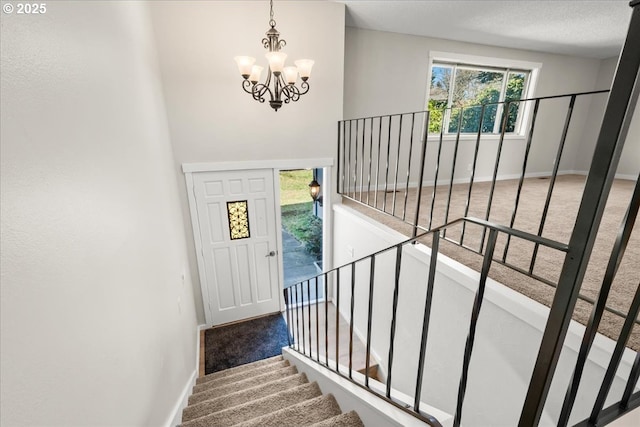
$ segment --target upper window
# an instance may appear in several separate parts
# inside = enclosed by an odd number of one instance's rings
[[[460,133],[476,133],[480,130],[484,133],[500,133],[506,105],[505,101],[517,100],[526,98],[531,80],[532,70],[525,69],[506,68],[439,61],[432,61],[428,108],[430,110],[429,133],[457,133],[460,126]],[[518,133],[522,119],[524,108],[519,102],[509,103],[505,133]]]

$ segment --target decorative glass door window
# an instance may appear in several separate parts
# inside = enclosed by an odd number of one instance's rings
[[[249,223],[247,201],[235,201],[227,202],[228,217],[230,233],[230,239],[233,240],[248,238],[250,237]]]

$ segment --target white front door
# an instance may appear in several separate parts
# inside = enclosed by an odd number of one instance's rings
[[[279,284],[276,230],[276,220],[273,173],[270,169],[194,173],[193,180],[202,255],[199,259],[201,275],[205,280],[202,287],[207,323],[216,325],[280,311],[281,290]]]

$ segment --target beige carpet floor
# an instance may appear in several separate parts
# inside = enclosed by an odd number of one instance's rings
[[[629,205],[635,182],[626,180],[615,180],[580,293],[588,298],[597,299],[611,251],[622,220]],[[557,178],[542,236],[563,243],[568,243],[584,188],[585,176],[565,175]],[[640,227],[637,223],[614,281],[607,303],[608,307],[626,313],[640,281]],[[515,229],[537,234],[550,182],[550,178],[531,178],[524,182],[514,225]],[[528,277],[498,263],[493,263],[489,276],[499,282],[549,307],[555,292],[554,288],[540,281]],[[497,181],[489,220],[506,226],[510,224],[515,203],[518,180]],[[540,247],[533,273],[556,284],[565,258],[562,252]],[[382,209],[386,198],[386,211],[390,213],[393,208],[393,195],[396,194],[395,215],[414,220],[416,191],[409,189],[405,210],[405,190],[385,193],[380,190],[377,194],[377,208]],[[511,238],[506,262],[528,271],[534,249],[533,243]],[[491,182],[474,183],[467,216],[485,218]],[[412,227],[391,216],[380,213],[345,198],[343,203],[410,237]],[[442,253],[478,271],[483,263],[481,256],[444,240],[441,244]],[[469,184],[454,185],[449,208],[448,221],[464,216]],[[436,186],[432,223],[433,227],[444,224],[449,186]],[[615,314],[606,311],[598,331],[616,340],[625,319]],[[419,219],[419,226],[428,227],[434,187],[424,187]],[[474,225],[466,225],[463,244],[478,249],[482,238],[482,228]],[[584,324],[588,321],[592,308],[590,303],[578,299],[573,318]],[[637,324],[627,345],[636,350],[640,349],[640,328]],[[499,235],[495,257],[502,258],[507,236]],[[457,226],[447,231],[447,236],[458,241],[461,236],[462,226]],[[362,202],[374,203],[376,193],[362,194]]]

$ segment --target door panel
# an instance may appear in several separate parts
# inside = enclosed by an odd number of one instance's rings
[[[277,251],[274,187],[272,169],[259,170],[194,173],[194,193],[199,224],[204,276],[207,282],[203,284],[203,296],[208,323],[215,325],[280,311],[280,284],[278,268],[278,258],[269,254]],[[241,202],[229,207],[228,202]],[[232,238],[232,227],[235,231]]]

